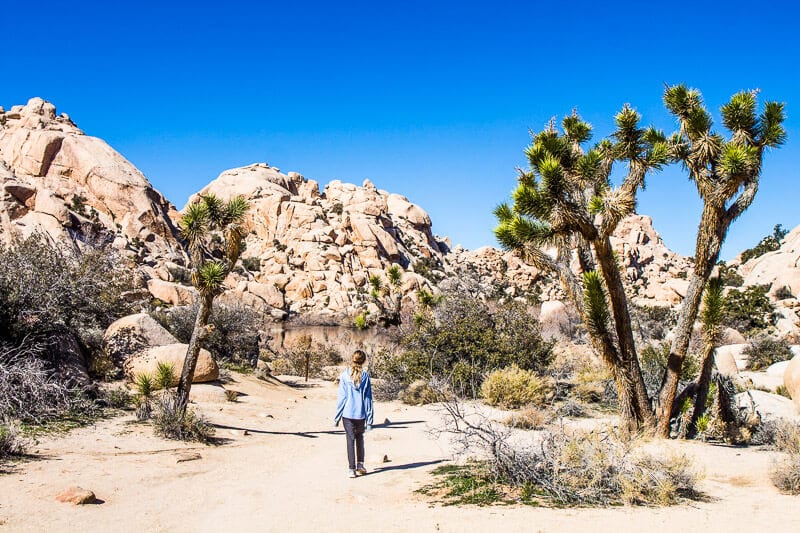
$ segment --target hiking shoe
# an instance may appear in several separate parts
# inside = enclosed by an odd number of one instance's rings
[[[359,463],[357,467],[356,471],[358,475],[366,475],[367,473],[367,471],[363,464],[364,463]]]
[[[350,468],[348,477],[351,478],[356,478],[357,476],[356,470],[351,469]]]

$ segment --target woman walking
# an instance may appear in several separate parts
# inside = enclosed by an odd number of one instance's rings
[[[342,419],[346,434],[347,452],[349,467],[349,477],[354,478],[358,475],[365,475],[367,471],[364,466],[364,430],[372,430],[373,416],[373,401],[369,373],[362,367],[366,361],[366,354],[360,350],[356,350],[352,355],[350,367],[342,372],[339,377],[339,386],[337,406],[334,421],[336,427]]]

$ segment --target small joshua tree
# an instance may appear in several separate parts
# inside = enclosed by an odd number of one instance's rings
[[[209,323],[209,318],[215,297],[223,292],[223,282],[238,260],[242,249],[244,217],[250,207],[244,197],[237,196],[225,202],[213,194],[200,195],[199,201],[188,206],[180,224],[181,236],[187,241],[192,264],[191,277],[192,283],[200,293],[200,304],[178,384],[176,408],[179,412],[185,412],[191,386],[202,342],[214,328]]]

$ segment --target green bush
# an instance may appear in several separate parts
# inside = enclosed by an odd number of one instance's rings
[[[524,405],[539,405],[543,404],[549,388],[546,380],[531,371],[524,370],[515,365],[505,368],[496,370],[490,373],[483,382],[480,389],[480,396],[486,400],[490,405],[506,408],[517,408]]]
[[[133,402],[133,397],[125,386],[120,386],[109,390],[106,394],[106,398],[110,407],[120,409],[125,409],[131,406]]]
[[[670,352],[670,344],[665,342],[658,344],[651,344],[645,347],[639,354],[639,359],[643,378],[649,394],[652,398],[656,394],[660,387],[662,379],[665,373]],[[690,353],[685,358],[679,377],[680,383],[686,383],[696,378],[699,373],[700,368],[700,364],[696,356]]]
[[[769,285],[755,285],[746,287],[743,291],[732,289],[727,292],[724,298],[724,310],[722,324],[744,333],[765,330],[776,322],[775,308],[767,295]]]
[[[735,287],[741,287],[744,281],[742,277],[738,272],[737,267],[728,265],[723,261],[719,261],[717,264],[718,270],[718,274],[724,286]]]
[[[405,383],[433,377],[452,381],[455,391],[466,396],[475,397],[486,373],[514,364],[525,370],[544,371],[553,359],[553,343],[543,340],[538,323],[522,304],[515,302],[500,304],[485,303],[471,296],[468,291],[462,288],[444,291],[442,298],[437,304],[418,313],[412,323],[403,324],[395,336],[399,349],[397,362],[389,366],[397,372],[394,377]]]
[[[749,370],[755,371],[764,369],[777,362],[785,361],[791,359],[793,355],[788,343],[782,339],[776,339],[766,335],[758,335],[748,341],[748,345],[744,349],[742,354],[748,356],[747,366]]]
[[[744,250],[741,255],[741,263],[743,264],[752,259],[760,256],[768,252],[774,251],[779,249],[781,240],[788,234],[788,231],[783,229],[781,224],[779,224],[775,226],[774,225],[773,234],[765,237],[753,248]]]

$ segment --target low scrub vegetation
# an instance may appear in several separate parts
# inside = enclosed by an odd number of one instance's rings
[[[751,259],[758,257],[766,253],[780,249],[780,244],[783,238],[789,233],[779,224],[774,227],[772,234],[764,237],[754,248],[747,249],[741,253],[741,263],[745,263]]]
[[[452,390],[465,397],[476,398],[486,375],[495,370],[515,364],[522,369],[543,373],[553,358],[552,343],[543,339],[536,321],[523,305],[515,302],[503,304],[483,302],[472,295],[469,288],[464,285],[448,289],[434,306],[426,306],[407,324],[400,327],[395,339],[399,347],[396,354],[387,354],[379,364],[377,369],[381,378],[397,380],[407,385],[417,380],[439,379],[452,382]]]
[[[745,334],[752,334],[766,330],[775,323],[776,319],[775,309],[767,294],[769,289],[769,285],[751,285],[742,290],[732,289],[727,292],[724,298],[722,324]]]
[[[524,370],[515,364],[511,366],[491,372],[481,384],[480,395],[490,405],[505,408],[516,408],[526,405],[542,405],[547,395],[549,387],[546,379],[537,375],[531,371]]]
[[[214,433],[214,429],[203,416],[190,409],[183,411],[178,408],[176,394],[168,393],[160,396],[155,403],[155,407],[152,414],[152,422],[156,434],[168,439],[209,443]]]
[[[34,235],[11,246],[0,245],[0,419],[18,419],[28,423],[44,423],[63,416],[79,418],[82,412],[93,417],[98,409],[92,400],[97,394],[91,387],[86,361],[101,351],[102,333],[110,323],[129,312],[133,304],[122,296],[133,288],[132,272],[117,257],[103,250],[85,249],[79,253],[52,246],[42,235]]]
[[[213,307],[209,322],[216,327],[203,342],[203,348],[208,349],[217,361],[248,365],[254,368],[258,359],[259,351],[259,331],[263,324],[263,319],[253,308],[238,305],[232,306],[218,304]],[[150,314],[181,342],[189,344],[198,310],[198,305],[176,307],[166,310],[155,310]]]
[[[756,371],[765,369],[775,363],[791,359],[793,355],[788,343],[784,340],[780,339],[776,339],[767,335],[759,335],[749,340],[747,345],[742,353],[748,357],[747,367],[750,370]]]
[[[511,438],[510,429],[501,427],[478,413],[465,411],[465,406],[454,399],[443,404],[446,410],[445,425],[442,431],[453,434],[456,442],[470,455],[476,454],[488,458],[477,467],[452,469],[439,489],[451,496],[453,487],[472,487],[472,495],[476,491],[493,497],[477,503],[491,503],[511,498],[528,503],[579,506],[600,506],[620,504],[641,505],[670,505],[698,495],[696,486],[699,476],[689,459],[682,455],[656,456],[644,451],[639,441],[621,436],[614,430],[586,432],[561,429],[543,432],[533,445]],[[457,483],[453,483],[455,475],[462,479]]]
[[[0,461],[13,456],[18,456],[24,454],[26,449],[26,442],[22,436],[18,425],[13,423],[0,423]]]
[[[339,349],[332,344],[314,341],[310,335],[304,335],[287,343],[284,347],[276,351],[275,356],[268,362],[274,375],[291,375],[318,378],[324,377],[323,368],[341,364],[343,360]]]

